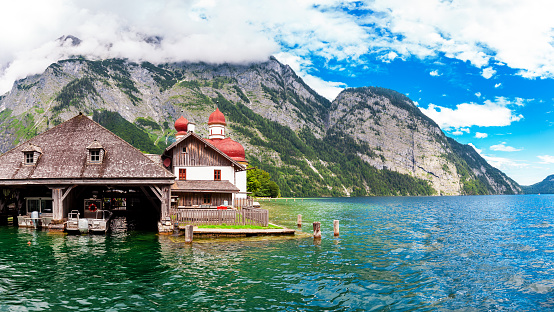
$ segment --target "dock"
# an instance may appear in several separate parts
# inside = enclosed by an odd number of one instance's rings
[[[199,228],[195,226],[193,230],[194,235],[209,236],[230,236],[241,237],[269,235],[294,235],[296,230],[287,228],[275,229],[217,229],[203,228]],[[179,227],[180,231],[185,229],[185,225],[180,225]]]

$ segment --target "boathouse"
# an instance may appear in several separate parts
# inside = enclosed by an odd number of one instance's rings
[[[0,214],[5,214],[10,207],[20,226],[36,226],[32,213],[39,215],[42,226],[61,229],[71,211],[76,211],[86,218],[92,218],[90,214],[102,208],[124,216],[133,214],[149,221],[157,220],[159,232],[170,231],[174,221],[207,222],[222,218],[223,212],[212,210],[232,208],[224,214],[228,220],[241,220],[242,224],[252,221],[267,225],[267,211],[254,211],[246,190],[246,171],[247,163],[242,145],[225,136],[225,116],[217,109],[208,117],[209,137],[205,139],[195,133],[195,125],[182,117],[176,121],[176,141],[160,155],[146,155],[86,116],[81,114],[35,137],[0,156]],[[234,208],[249,208],[248,212],[240,213]]]
[[[169,215],[171,195],[171,187],[175,181],[175,176],[150,158],[111,132],[84,115],[80,114],[22,144],[0,156],[0,208],[5,212],[10,206],[18,216],[18,223],[25,226],[32,211],[38,211],[43,226],[62,224],[71,210],[79,210],[84,216],[88,212],[104,208],[112,210],[134,211],[146,218],[163,218]]]

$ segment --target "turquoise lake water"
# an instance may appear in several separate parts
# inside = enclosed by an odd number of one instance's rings
[[[308,234],[287,238],[278,237],[247,239],[197,239],[192,246],[184,245],[182,237],[164,236],[146,232],[113,233],[107,236],[73,236],[0,226],[0,311],[335,311],[521,311],[554,310],[554,196],[514,196],[359,198],[341,198],[262,203],[262,207],[270,209],[270,221],[296,229],[296,214],[303,214],[304,232],[311,233],[311,222],[322,222],[323,239],[318,243]],[[332,222],[340,219],[340,237],[333,237]]]

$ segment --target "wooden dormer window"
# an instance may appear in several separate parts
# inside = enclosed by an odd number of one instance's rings
[[[90,150],[90,161],[93,162],[97,163],[100,162],[100,151],[99,149],[97,150]]]
[[[25,157],[25,164],[34,164],[34,153],[32,152],[26,152],[24,153]]]
[[[87,162],[91,164],[101,164],[105,155],[105,151],[102,146],[98,141],[94,140],[87,148],[88,153],[87,158]]]
[[[27,146],[22,150],[23,154],[23,164],[26,165],[35,165],[38,161],[39,158],[42,153],[42,152],[41,148],[35,145],[31,144]]]

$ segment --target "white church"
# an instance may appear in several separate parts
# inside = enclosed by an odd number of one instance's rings
[[[247,199],[246,178],[246,168],[248,164],[245,158],[245,151],[241,144],[225,136],[226,121],[223,114],[217,109],[208,117],[209,135],[207,139],[201,137],[195,131],[195,125],[182,116],[175,122],[176,136],[176,142],[167,148],[161,156],[164,167],[173,173],[176,178],[175,182],[171,187],[171,194],[172,200],[179,208],[231,206],[239,199]]]

